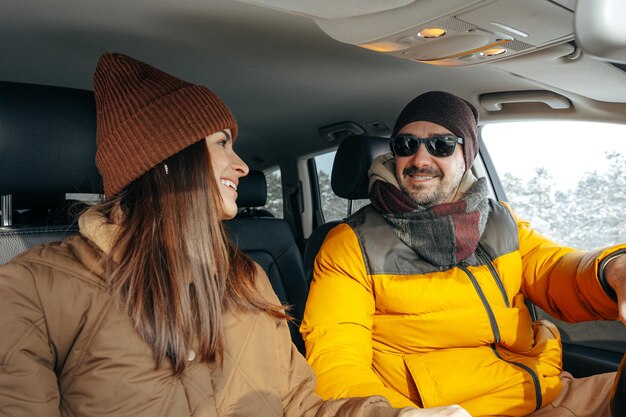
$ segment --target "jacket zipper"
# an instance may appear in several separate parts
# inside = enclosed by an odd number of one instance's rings
[[[535,411],[541,408],[542,402],[542,394],[540,388],[540,382],[538,377],[536,373],[529,367],[521,363],[513,361],[509,361],[501,357],[497,349],[497,345],[493,342],[490,346],[496,356],[500,359],[506,362],[517,366],[523,369],[529,373],[533,380],[534,384],[536,399],[536,406]]]
[[[494,314],[483,291],[475,277],[465,266],[459,264],[459,268],[467,274],[471,281],[477,293],[483,304],[488,316],[494,337],[495,343],[500,343],[500,334],[497,322]]]
[[[507,293],[503,283],[498,273],[492,263],[493,262],[491,258],[487,252],[483,248],[479,243],[476,252],[479,258],[483,257],[482,258],[486,265],[489,269],[500,291],[503,298],[505,304],[507,308],[510,308],[510,305]]]
[[[475,277],[467,267],[461,264],[457,266],[465,272],[470,279],[487,313],[494,337],[494,343],[491,343],[490,346],[495,355],[501,360],[519,367],[528,372],[533,380],[535,392],[536,406],[535,411],[541,407],[542,403],[542,396],[539,379],[537,375],[532,369],[525,365],[518,362],[508,361],[506,359],[502,358],[497,349],[497,344],[501,342],[501,337],[496,319],[492,309],[483,291]],[[502,283],[497,275],[495,275],[496,281],[500,283],[499,288]],[[500,291],[504,291],[503,285]],[[507,308],[508,306],[508,298],[505,298],[507,301]],[[494,267],[489,263],[487,264],[492,267],[490,269]],[[504,296],[506,297],[506,292],[503,292]]]

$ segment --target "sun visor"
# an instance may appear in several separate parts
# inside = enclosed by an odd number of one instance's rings
[[[575,26],[578,43],[586,53],[602,60],[619,63],[626,64],[626,26],[624,22],[626,15],[626,0],[595,0],[593,1],[580,1],[576,11]]]
[[[569,1],[562,0],[557,4],[548,0],[453,0],[443,1],[437,0],[391,1],[387,2],[354,0],[342,2],[265,0],[246,0],[246,2],[287,11],[312,18],[325,33],[339,41],[401,58],[442,66],[465,66],[501,60],[571,41],[574,37],[574,11]]]

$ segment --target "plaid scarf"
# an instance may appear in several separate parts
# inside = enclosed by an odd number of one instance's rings
[[[459,264],[473,253],[485,228],[489,211],[487,182],[485,178],[476,179],[465,193],[456,201],[430,207],[418,206],[395,184],[385,180],[389,175],[381,175],[380,169],[390,169],[380,164],[377,168],[375,162],[370,170],[370,175],[379,174],[370,186],[370,198],[372,205],[392,227],[395,234],[401,241],[410,247],[420,256],[433,265],[450,267]],[[371,171],[378,169],[377,173]]]

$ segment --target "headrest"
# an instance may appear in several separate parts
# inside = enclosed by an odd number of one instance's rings
[[[15,83],[0,82],[0,195],[24,193],[102,193],[101,178],[95,166],[95,157],[96,145],[95,140],[96,118],[93,93],[89,91],[65,88]]]
[[[373,160],[380,155],[389,152],[389,139],[384,137],[364,136],[349,136],[342,141],[337,150],[334,161],[331,178],[331,186],[334,193],[339,197],[352,200],[363,199],[368,199],[368,177],[367,172]]]
[[[266,204],[267,196],[267,188],[265,175],[262,171],[250,170],[247,176],[240,178],[237,190],[238,193],[237,204],[240,208],[253,207],[261,207]]]

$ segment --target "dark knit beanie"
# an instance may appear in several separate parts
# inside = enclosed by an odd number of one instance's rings
[[[105,195],[110,196],[117,194],[132,182],[164,160],[211,134],[229,128],[234,140],[238,130],[235,118],[223,102],[208,88],[186,82],[135,59],[121,54],[106,53],[99,59],[94,75],[94,88],[97,116],[97,143],[96,164],[103,178]]]
[[[466,171],[470,169],[478,152],[477,128],[478,118],[478,112],[472,104],[461,98],[446,92],[432,91],[420,95],[407,104],[400,114],[395,124],[392,136],[396,135],[403,127],[412,122],[423,121],[431,122],[444,127],[457,136],[464,138],[463,145]]]

